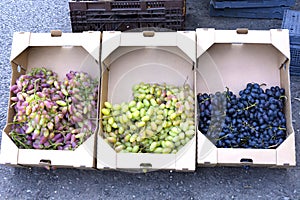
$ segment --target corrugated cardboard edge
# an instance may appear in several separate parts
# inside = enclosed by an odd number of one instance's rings
[[[152,169],[170,169],[190,171],[194,171],[196,164],[196,135],[191,141],[176,154],[168,154],[164,155],[160,154],[142,154],[122,153],[116,154],[114,151],[108,150],[108,155],[111,155],[110,159],[113,160],[116,155],[116,167],[114,162],[104,162],[109,159],[107,156],[103,157],[104,149],[110,148],[109,145],[103,145],[104,140],[100,135],[98,139],[97,160],[97,168],[100,169],[106,168],[133,169],[140,169],[142,164],[150,164]],[[195,37],[196,39],[195,31],[183,32],[159,33],[151,34],[151,37],[145,37],[143,33],[132,33],[110,32],[103,31],[103,36],[101,56],[101,64],[119,47],[124,46],[128,47],[149,46],[163,46],[167,47],[172,46],[176,46],[182,50],[195,64],[196,62],[196,44]],[[165,165],[161,166],[161,159],[172,160]],[[107,66],[101,66],[102,71]],[[127,163],[123,167],[122,163]],[[190,146],[188,150],[185,147]],[[185,151],[184,154],[180,152]],[[99,107],[101,109],[103,105]]]
[[[286,166],[296,166],[295,145],[295,134],[291,124],[288,125],[291,126],[292,132],[282,144],[276,149],[269,149],[265,150],[259,149],[227,149],[214,147],[218,153],[214,153],[203,155],[203,151],[198,150],[203,148],[203,144],[209,144],[210,142],[200,131],[198,133],[197,157],[198,155],[197,164],[202,165],[205,163],[216,163],[222,165],[231,165],[235,166],[243,164],[241,159],[251,159],[254,163],[247,163],[259,166],[273,166],[277,167]],[[216,30],[212,28],[207,29],[196,29],[197,45],[197,59],[202,55],[215,43],[242,43],[271,44],[285,56],[288,60],[290,59],[289,38],[288,30],[272,29],[269,31],[248,31],[247,34],[237,34],[235,30]],[[289,61],[287,61],[286,66],[287,69],[285,73],[285,81],[289,87],[290,82],[289,75]],[[287,105],[290,121],[291,123],[291,114],[290,91],[288,86],[287,94],[289,101]]]
[[[83,144],[73,151],[40,150],[28,149],[18,149],[17,147],[5,132],[3,130],[2,138],[0,163],[12,165],[19,164],[31,166],[44,166],[43,160],[49,161],[50,165],[57,166],[63,166],[81,168],[90,168],[95,167],[95,157],[94,153],[96,141],[97,131],[86,140]],[[33,33],[25,32],[14,33],[11,55],[11,62],[15,59],[26,49],[31,46],[82,46],[99,64],[101,32],[97,32],[89,31],[90,32],[76,33],[65,33],[60,37],[51,37],[51,33]],[[86,149],[84,145],[91,146],[92,152]],[[12,62],[12,66],[17,64]]]

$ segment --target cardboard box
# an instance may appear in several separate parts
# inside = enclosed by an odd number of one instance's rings
[[[22,74],[24,74],[32,68],[37,67],[45,67],[57,73],[60,79],[66,76],[64,75],[71,70],[76,71],[83,71],[88,73],[94,78],[98,78],[100,84],[100,68],[99,64],[100,48],[100,42],[101,32],[63,33],[59,31],[53,31],[50,33],[36,33],[22,32],[14,34],[11,55],[12,76],[11,80],[11,84],[15,83],[17,78]],[[42,166],[47,165],[63,167],[75,167],[92,168],[95,163],[94,155],[95,151],[95,133],[88,138],[83,144],[73,151],[23,149],[19,149],[10,138],[8,135],[11,129],[11,123],[15,114],[14,109],[9,106],[13,103],[9,101],[7,124],[2,133],[1,160],[1,164],[35,166]]]
[[[197,84],[197,93],[214,93],[218,91],[224,91],[227,86],[236,94],[245,87],[248,82],[266,83],[268,87],[279,85],[285,89],[287,98],[284,109],[285,114],[287,121],[287,131],[288,137],[280,146],[275,149],[251,149],[229,148],[218,148],[205,137],[202,133],[198,131],[198,144],[197,163],[202,166],[227,165],[237,166],[242,165],[264,166],[277,167],[295,166],[296,162],[295,153],[295,134],[292,126],[289,63],[290,56],[289,45],[289,35],[288,30],[273,30],[267,31],[229,30],[197,29],[197,70],[196,74]]]
[[[150,83],[164,83],[176,85],[181,85],[186,82],[192,87],[194,87],[194,66],[196,59],[196,54],[195,31],[188,32],[143,32],[137,33],[103,32],[101,58],[102,71],[100,107],[101,110],[105,101],[116,103],[127,102],[133,99],[132,94],[132,86],[141,82]],[[176,154],[127,153],[116,153],[109,144],[104,141],[102,137],[102,122],[100,121],[97,148],[97,169],[125,169],[129,170],[150,169],[148,170],[161,169],[180,170],[191,171],[195,170],[196,135]],[[100,111],[100,119],[102,115]]]

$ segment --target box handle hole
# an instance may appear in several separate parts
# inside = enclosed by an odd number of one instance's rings
[[[42,159],[40,161],[41,166],[42,165],[51,165],[51,161],[50,160]]]
[[[141,163],[140,166],[142,168],[152,168],[152,164],[150,163]]]
[[[253,160],[248,158],[243,158],[239,161],[242,163],[252,164],[253,162]]]
[[[248,34],[248,29],[246,28],[238,28],[240,29],[236,29],[237,34]]]
[[[154,37],[155,36],[155,32],[153,31],[144,31],[143,34],[144,37]]]
[[[62,31],[60,30],[51,30],[51,37],[61,37],[62,35]]]

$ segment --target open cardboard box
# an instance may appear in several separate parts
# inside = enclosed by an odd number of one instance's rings
[[[264,83],[269,87],[279,85],[285,89],[287,98],[284,109],[285,114],[287,121],[287,138],[280,146],[275,149],[262,149],[218,148],[206,138],[207,137],[198,131],[198,142],[197,163],[202,166],[225,165],[239,166],[240,165],[246,165],[278,167],[283,166],[293,166],[296,164],[295,151],[295,134],[292,125],[289,68],[289,61],[290,57],[289,46],[289,37],[288,30],[272,30],[268,31],[228,30],[202,29],[196,29],[197,41],[197,65],[196,80],[197,93],[214,93],[218,91],[224,91],[226,86],[236,94],[245,87],[248,82]]]
[[[87,72],[94,78],[98,79],[100,84],[100,68],[99,64],[100,48],[100,42],[101,32],[63,33],[59,31],[54,31],[50,33],[36,33],[22,32],[14,34],[11,55],[12,76],[10,84],[14,84],[18,77],[22,74],[24,74],[32,68],[40,67],[44,67],[54,71],[58,74],[59,79],[63,79],[70,70]],[[1,164],[35,166],[42,166],[47,165],[63,167],[77,167],[90,168],[94,167],[95,163],[94,155],[95,151],[96,134],[91,135],[83,144],[73,151],[24,149],[19,149],[10,138],[8,135],[11,129],[11,123],[15,114],[14,109],[9,106],[13,103],[9,101],[7,124],[2,133],[1,156]]]
[[[102,76],[101,85],[101,95],[100,110],[106,100],[114,104],[124,102],[128,102],[133,99],[132,92],[132,86],[141,82],[148,83],[165,83],[180,86],[186,82],[194,89],[194,84],[195,72],[194,67],[196,59],[196,52],[195,31],[188,32],[148,32],[132,33],[110,32],[103,32],[102,42],[101,61]],[[193,171],[196,165],[196,135],[176,154],[129,153],[116,153],[110,145],[104,141],[103,137],[102,124],[100,119],[97,147],[97,169],[115,169],[138,170],[146,168],[150,170],[155,169],[163,169]],[[102,114],[100,111],[100,118],[101,120]]]

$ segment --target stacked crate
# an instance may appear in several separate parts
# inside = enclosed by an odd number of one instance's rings
[[[290,44],[291,62],[290,73],[293,75],[300,75],[300,12],[298,11],[290,10],[286,10],[284,14],[284,16],[282,24],[282,28],[285,29],[289,29],[290,40]]]
[[[151,27],[155,27],[176,30],[184,30],[185,10],[185,0],[150,0],[144,1],[140,0],[106,1],[99,0],[87,1],[70,0],[69,2],[71,23],[73,32],[79,32],[91,30],[98,31],[125,31],[140,28]]]
[[[255,18],[276,19],[282,19],[283,17],[284,11],[295,4],[295,0],[252,0],[211,0],[209,10],[210,8],[210,16],[217,17],[226,17],[249,18]]]

